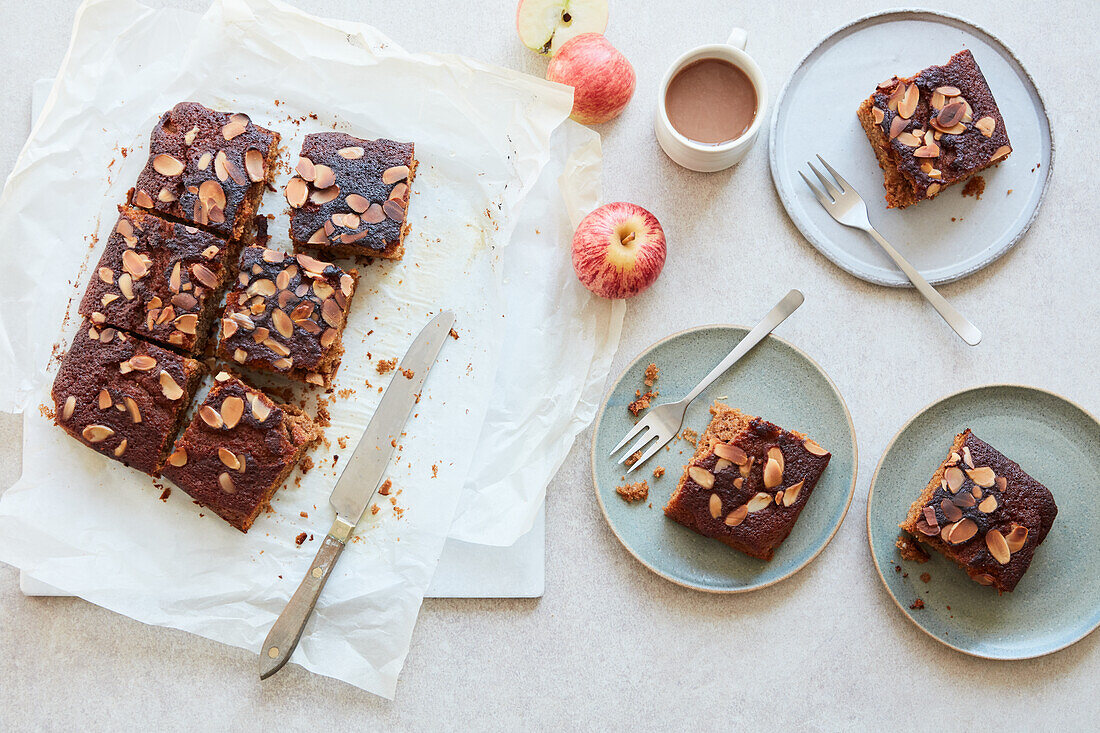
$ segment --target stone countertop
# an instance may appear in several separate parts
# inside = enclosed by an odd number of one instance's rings
[[[804,290],[808,302],[779,332],[812,355],[834,379],[850,407],[859,442],[859,477],[849,515],[830,546],[811,566],[779,585],[736,597],[686,591],[648,572],[623,549],[607,527],[594,498],[588,464],[589,431],[582,434],[548,491],[546,597],[535,600],[428,600],[424,605],[393,703],[293,666],[261,685],[255,677],[255,655],[175,630],[149,627],[74,598],[24,598],[14,568],[0,566],[0,729],[122,729],[152,721],[167,731],[208,727],[312,729],[331,723],[406,729],[669,728],[688,718],[751,727],[819,730],[893,727],[935,706],[949,729],[975,728],[995,710],[1018,710],[1010,720],[1023,729],[1080,729],[1100,716],[1100,633],[1037,661],[1001,663],[966,657],[925,636],[899,612],[878,579],[867,548],[865,514],[869,478],[887,442],[911,415],[950,391],[990,382],[1016,382],[1048,388],[1100,414],[1100,387],[1090,371],[1100,351],[1100,246],[1096,244],[1092,82],[1100,50],[1100,4],[1055,0],[1042,6],[1041,24],[1032,3],[1020,0],[986,3],[930,1],[926,4],[970,19],[998,35],[1019,55],[1045,97],[1058,147],[1051,189],[1030,234],[1013,251],[984,271],[941,290],[987,334],[979,348],[967,349],[914,292],[870,286],[835,268],[797,233],[778,201],[768,173],[766,133],[741,166],[716,174],[694,174],[672,164],[657,147],[651,126],[658,83],[667,65],[688,46],[722,41],[733,24],[749,29],[749,46],[774,91],[825,32],[884,6],[868,1],[754,3],[613,0],[607,37],[635,64],[637,95],[621,118],[598,128],[604,139],[604,200],[634,200],[655,212],[667,232],[670,250],[664,274],[652,289],[631,301],[613,375],[657,337],[705,322],[750,323],[763,314],[756,298],[771,302],[792,286]],[[542,76],[546,62],[523,48],[514,34],[514,0],[465,3],[299,0],[298,5],[315,14],[373,22],[407,49],[454,52]],[[27,134],[32,80],[55,74],[65,51],[77,2],[0,3],[5,111],[0,127],[0,174],[7,175]],[[10,486],[20,473],[20,420],[0,415],[0,487]],[[951,705],[939,704],[951,679]],[[201,11],[204,0],[177,3]]]

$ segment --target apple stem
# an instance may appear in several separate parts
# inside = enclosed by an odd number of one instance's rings
[[[631,243],[635,238],[635,232],[632,231],[625,237],[621,239],[621,244],[625,245]]]

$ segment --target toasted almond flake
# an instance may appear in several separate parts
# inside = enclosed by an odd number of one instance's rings
[[[103,425],[93,424],[85,427],[82,431],[81,435],[86,441],[93,444],[102,442],[115,434],[113,429]]]
[[[946,97],[953,97],[958,96],[962,93],[958,88],[949,85],[941,86],[934,90]]]
[[[977,526],[974,521],[967,518],[961,520],[944,528],[941,537],[947,542],[951,544],[960,544],[969,540],[977,533]]]
[[[98,276],[104,283],[114,285],[114,272],[108,267],[100,267],[98,270]]]
[[[232,140],[236,137],[245,132],[246,128],[245,124],[239,120],[232,120],[222,128],[222,134],[225,140],[228,141]]]
[[[170,177],[178,176],[183,172],[185,167],[183,163],[172,155],[162,153],[156,156],[153,160],[153,168],[162,175]]]
[[[990,138],[995,130],[996,126],[996,121],[990,115],[985,117],[981,118],[974,123],[975,128],[979,130],[983,136]]]
[[[308,186],[303,179],[296,177],[290,180],[287,185],[285,191],[285,195],[288,202],[293,208],[298,208],[305,204],[308,198],[309,192]]]
[[[171,375],[166,371],[162,370],[159,376],[159,380],[163,393],[167,399],[174,401],[180,399],[184,394],[183,390]]]
[[[332,169],[325,165],[315,165],[315,176],[313,180],[313,185],[319,189],[324,189],[332,186],[335,182],[335,175]]]
[[[771,489],[779,486],[782,482],[782,478],[783,470],[781,464],[773,458],[769,457],[763,471],[763,481],[766,489]]]
[[[724,521],[727,526],[737,526],[741,524],[749,513],[746,505],[742,505],[729,513]]]
[[[1005,491],[1007,487],[1007,479],[1003,476],[997,476],[995,480],[995,487],[1000,491]]]
[[[134,195],[134,202],[137,206],[150,209],[154,207],[154,202],[151,196],[143,190],[138,189]]]
[[[945,470],[944,477],[948,484],[948,487],[951,493],[957,493],[965,481],[965,476],[962,471],[956,466],[951,466]]]
[[[1011,554],[1005,538],[997,529],[990,529],[985,536],[985,543],[991,554],[999,564],[1004,565],[1010,561]]]
[[[133,280],[131,274],[123,272],[119,277],[118,284],[120,291],[127,300],[133,300],[135,297],[133,290]]]
[[[700,486],[705,489],[712,489],[714,485],[715,479],[714,475],[706,469],[696,465],[693,465],[688,468],[688,474],[691,479]]]
[[[227,161],[227,157],[224,151],[218,151],[214,158],[214,170],[216,175],[219,180],[224,181],[228,180],[229,176],[226,165]]]
[[[364,148],[357,146],[349,146],[337,150],[337,154],[342,157],[349,160],[353,160],[361,158],[365,152]]]
[[[128,442],[127,438],[123,438],[120,442],[118,446],[114,449],[113,454],[117,457],[121,457],[127,448]]]
[[[273,281],[263,278],[253,282],[246,291],[246,297],[251,298],[255,296],[268,297],[274,296],[278,289]]]
[[[732,444],[719,442],[714,445],[714,453],[721,458],[729,461],[739,466],[747,462],[748,457],[745,451],[738,446]]]
[[[1010,146],[1006,145],[1000,147],[993,155],[990,159],[990,163],[996,161],[1008,155],[1011,151]]]
[[[881,124],[884,120],[884,114],[882,110],[876,107],[872,108],[872,117],[875,124]]]
[[[759,511],[771,505],[772,501],[772,497],[770,494],[763,492],[758,492],[745,504],[747,512],[751,513]]]
[[[136,402],[131,397],[127,396],[124,399],[125,408],[129,415],[133,423],[137,424],[142,422],[142,416],[139,408]]]
[[[236,362],[242,364],[246,362],[248,354],[245,350],[239,348],[234,351],[233,357]]]
[[[789,507],[796,502],[804,485],[804,481],[800,481],[789,487],[783,491],[783,497],[782,502],[784,507]]]
[[[382,175],[383,184],[390,185],[406,179],[410,173],[408,166],[404,165],[400,165],[386,169]]]
[[[269,340],[270,333],[269,329],[262,327],[257,327],[252,335],[254,341],[259,344]]]
[[[327,188],[315,191],[310,197],[311,202],[318,205],[324,205],[337,198],[340,192],[340,188],[336,185],[332,185]]]
[[[312,285],[313,293],[323,300],[330,298],[334,295],[335,290],[329,283],[323,280],[315,280]]]
[[[272,362],[272,366],[277,369],[285,371],[291,369],[293,365],[293,360],[288,358],[280,358]]]
[[[192,145],[199,131],[198,126],[194,126],[184,134],[184,142],[186,146]]]
[[[167,464],[177,467],[181,467],[187,463],[188,457],[185,448],[181,447],[175,450],[167,459]]]
[[[232,429],[237,425],[243,414],[244,404],[243,400],[239,397],[233,396],[229,396],[222,402],[220,413],[226,427]]]
[[[361,219],[363,223],[374,224],[382,222],[386,217],[385,213],[381,205],[373,202],[364,213],[363,211],[362,213]]]
[[[940,503],[940,508],[948,522],[957,522],[963,518],[963,514],[960,508],[950,499],[945,498]]]
[[[220,488],[227,493],[232,494],[236,492],[236,490],[231,477],[227,472],[224,472],[219,475],[218,480]]]
[[[984,513],[989,514],[996,510],[998,503],[995,497],[991,494],[985,497],[978,505],[978,510]]]
[[[219,412],[209,405],[204,405],[199,409],[199,414],[202,420],[210,427],[215,429],[219,429],[224,425],[224,420]]]
[[[906,89],[904,96],[898,103],[898,114],[907,119],[912,117],[916,109],[919,98],[919,88],[914,84],[910,84]]]
[[[768,448],[766,455],[768,459],[776,461],[778,463],[780,471],[785,470],[785,459],[781,449],[777,446],[772,446]]]
[[[320,374],[311,372],[306,375],[305,381],[311,384],[319,386],[324,386],[324,377]]]
[[[774,499],[776,505],[780,505],[782,503],[784,496],[784,490],[781,489],[775,494]]]
[[[113,406],[113,401],[109,392],[105,389],[101,389],[98,395],[98,406],[100,410],[105,410]]]
[[[919,158],[935,158],[940,156],[940,149],[938,145],[925,145],[914,150],[913,155]]]
[[[397,183],[391,191],[388,198],[392,200],[400,200],[404,198],[408,190],[408,187],[406,183]]]
[[[946,97],[938,91],[934,91],[931,100],[931,105],[933,109],[938,110],[942,109],[946,104]]]
[[[198,196],[202,202],[213,210],[215,208],[224,209],[226,202],[226,196],[223,188],[216,180],[206,180],[199,185]]]
[[[299,265],[308,272],[317,275],[323,274],[329,263],[323,262],[307,255],[299,253],[295,257]]]
[[[246,330],[251,331],[255,329],[255,325],[251,318],[247,314],[239,312],[232,312],[229,317],[239,326]]]
[[[199,158],[196,164],[196,168],[200,171],[205,171],[210,165],[213,159],[213,155],[209,152],[204,152]]]
[[[217,275],[202,263],[197,263],[192,268],[192,277],[205,287],[212,290],[217,287]]]
[[[906,85],[902,83],[896,83],[887,101],[887,106],[890,111],[897,111],[900,102],[904,96],[906,91]]]
[[[141,371],[147,371],[153,369],[157,364],[155,358],[147,355],[137,355],[130,358],[129,362],[133,369]]]
[[[739,466],[740,475],[744,478],[748,478],[751,468],[755,461],[755,458],[750,456],[747,462]]]
[[[294,325],[290,317],[283,311],[278,309],[274,309],[271,314],[272,323],[279,334],[286,338],[293,337]]]
[[[1008,549],[1012,553],[1018,552],[1025,545],[1028,534],[1027,528],[1014,523],[1005,538]]]
[[[75,409],[76,403],[76,397],[73,395],[69,395],[64,402],[61,413],[61,421],[68,421],[71,417]]]
[[[322,317],[327,324],[335,328],[339,327],[343,319],[343,313],[337,304],[334,299],[326,299],[322,306]]]
[[[940,127],[948,129],[960,124],[965,113],[965,108],[962,102],[954,101],[944,106],[934,118]]]
[[[711,493],[709,500],[709,510],[712,518],[717,519],[721,516],[722,510],[722,503],[720,498],[717,493]]]
[[[730,461],[726,459],[719,458],[715,463],[712,471],[716,474],[735,464]]]
[[[734,479],[734,484],[735,488],[742,489],[744,480],[742,477],[738,477]]]
[[[996,475],[992,468],[987,466],[983,466],[967,470],[967,474],[974,483],[983,488],[988,488],[993,486],[995,481]]]
[[[902,132],[896,138],[898,142],[909,147],[919,147],[922,143],[922,139],[910,132]]]
[[[164,203],[170,203],[177,200],[177,195],[166,187],[163,187],[158,191],[157,200]]]
[[[926,196],[931,197],[935,195],[940,191],[941,187],[940,183],[931,183],[926,190]]]
[[[174,322],[175,327],[180,331],[188,335],[195,335],[197,330],[198,318],[197,314],[186,314],[178,317]]]
[[[244,158],[245,168],[250,180],[254,182],[261,182],[265,180],[266,176],[266,163],[265,158],[262,152],[256,149],[249,149],[245,154]]]
[[[227,467],[233,470],[239,470],[240,466],[240,462],[237,456],[232,452],[223,447],[219,447],[218,454],[220,461]]]
[[[404,221],[405,213],[405,208],[399,201],[390,199],[383,203],[382,208],[387,217],[395,221],[400,222]]]
[[[316,175],[314,165],[311,159],[303,156],[300,156],[295,167],[295,170],[300,177],[307,181],[313,181]]]
[[[270,413],[270,409],[266,403],[264,403],[262,399],[256,395],[250,395],[249,398],[250,406],[253,416],[261,423],[265,421]]]

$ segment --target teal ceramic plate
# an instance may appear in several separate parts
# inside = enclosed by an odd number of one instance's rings
[[[750,330],[738,326],[713,325],[694,328],[663,339],[647,349],[617,378],[597,418],[592,445],[591,463],[597,497],[613,532],[637,559],[654,572],[685,587],[714,592],[742,592],[769,586],[801,570],[823,550],[842,523],[853,495],[856,471],[856,441],[849,413],[839,391],[819,366],[804,353],[779,337],[769,336],[692,403],[683,425],[701,434],[710,420],[709,406],[716,399],[789,429],[805,433],[831,452],[833,456],[792,532],[769,563],[751,558],[721,543],[703,537],[666,518],[662,512],[695,448],[683,439],[674,440],[629,477],[629,481],[649,480],[649,500],[627,504],[614,490],[623,483],[624,467],[616,464],[607,454],[636,422],[626,408],[642,385],[646,366],[652,362],[661,370],[656,388],[661,393],[655,404],[679,399],[695,386]],[[667,470],[662,478],[654,479],[653,470],[660,465]]]
[[[1100,423],[1082,408],[1055,394],[1026,386],[990,385],[955,393],[927,407],[902,428],[885,451],[873,476],[868,502],[867,524],[871,553],[884,584],[902,612],[922,630],[947,645],[968,654],[993,659],[1024,659],[1051,653],[1080,640],[1100,624],[1100,546],[1094,531],[1100,524],[1100,502],[1096,502],[1100,478]],[[1036,551],[1031,566],[1012,593],[1002,594],[973,582],[954,564],[936,553],[924,564],[902,561],[894,544],[907,511],[945,456],[954,436],[966,427],[1018,464],[1053,493],[1059,513],[1045,541]],[[924,601],[924,609],[910,609],[917,597]],[[932,576],[927,584],[920,579],[923,572]]]

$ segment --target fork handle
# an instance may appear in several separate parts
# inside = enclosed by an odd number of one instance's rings
[[[981,331],[959,312],[920,275],[918,271],[889,244],[872,226],[868,226],[867,233],[874,238],[895,263],[904,273],[915,287],[947,323],[968,345],[975,346],[983,339]]]
[[[755,346],[788,317],[804,302],[804,296],[798,289],[792,289],[731,351],[682,401],[685,406],[691,402],[746,353]]]

